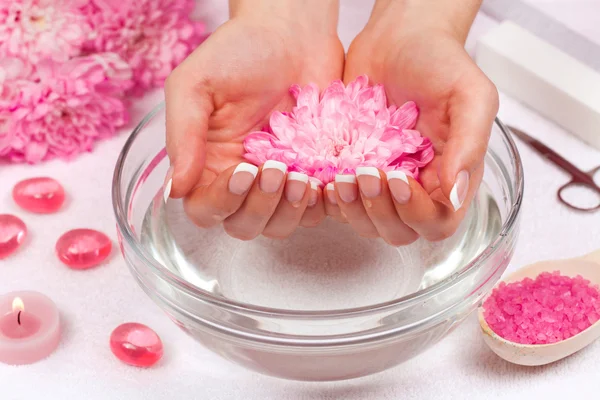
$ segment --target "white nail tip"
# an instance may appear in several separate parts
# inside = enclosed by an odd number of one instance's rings
[[[311,180],[310,185],[312,190],[317,190],[318,188],[318,184],[316,182],[312,181]]]
[[[378,169],[374,167],[357,167],[356,171],[356,175],[358,176],[362,176],[366,175],[375,177],[380,179],[380,174]]]
[[[455,184],[452,189],[450,195],[450,200],[452,205],[454,209],[454,211],[458,211],[461,208],[462,204],[459,199],[457,185]]]
[[[332,183],[328,183],[326,186],[326,190],[330,190],[331,191],[335,190],[334,184]]]
[[[403,171],[397,170],[395,171],[393,171],[387,172],[387,177],[388,181],[392,179],[399,179],[403,181],[407,184],[409,184],[409,182],[407,176]]]
[[[169,198],[171,192],[172,184],[172,179],[169,179],[166,184],[165,187],[163,195],[164,199],[165,204]]]
[[[291,180],[298,181],[305,183],[309,182],[308,181],[308,176],[305,174],[297,172],[289,172],[287,178],[287,180]]]
[[[235,169],[233,173],[234,174],[238,172],[247,172],[251,173],[255,178],[258,172],[258,167],[254,165],[247,163],[240,163]]]
[[[356,176],[354,175],[336,175],[335,180],[335,182],[346,183],[356,184]]]
[[[286,173],[287,169],[287,165],[282,162],[273,160],[269,160],[265,162],[263,166],[263,170],[268,169],[277,169],[283,172],[284,173]]]

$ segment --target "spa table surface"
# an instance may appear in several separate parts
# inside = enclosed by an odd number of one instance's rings
[[[205,349],[183,333],[153,304],[132,279],[120,254],[115,250],[108,264],[93,270],[75,273],[61,265],[53,254],[54,243],[60,234],[74,227],[95,228],[110,234],[116,244],[115,227],[110,198],[111,179],[116,158],[132,127],[127,127],[116,138],[99,144],[94,152],[83,156],[71,163],[56,161],[37,166],[0,165],[0,211],[22,216],[29,226],[30,236],[24,249],[0,264],[0,293],[28,289],[42,291],[56,301],[63,315],[64,333],[60,346],[50,358],[33,365],[18,367],[0,365],[0,400],[43,399],[130,400],[139,399],[404,399],[519,399],[524,398],[563,399],[577,390],[581,398],[595,398],[600,387],[600,342],[559,363],[541,368],[525,368],[511,365],[496,357],[485,345],[480,335],[475,314],[437,345],[410,361],[391,370],[369,377],[338,383],[305,383],[284,381],[256,374],[231,364]],[[578,214],[560,205],[556,198],[556,190],[568,177],[518,142],[526,173],[526,186],[519,243],[508,271],[541,259],[578,256],[600,247],[600,214]],[[598,165],[600,152],[593,150],[558,127],[502,94],[500,118],[546,141],[583,170]],[[108,338],[114,326],[127,321],[137,321],[153,327],[165,342],[165,356],[155,368],[143,370],[123,365],[109,351]],[[59,214],[47,216],[26,215],[19,211],[10,199],[10,189],[18,180],[39,175],[52,176],[62,182],[70,195],[68,203]],[[366,21],[372,1],[343,0],[340,33],[346,46]],[[590,13],[600,13],[598,1],[540,1],[548,10],[572,22],[585,19]],[[211,19],[211,28],[227,17],[227,1],[201,1],[199,14]],[[473,28],[466,48],[472,51],[475,38],[496,24],[480,14]],[[136,123],[162,96],[156,92],[136,104],[132,120]],[[579,29],[600,39],[600,31],[591,18],[587,23],[577,23]]]

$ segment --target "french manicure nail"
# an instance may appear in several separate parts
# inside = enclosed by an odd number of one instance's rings
[[[305,193],[308,180],[308,176],[305,174],[297,172],[289,172],[287,177],[287,181],[285,189],[285,194],[286,198],[294,207],[298,207]]]
[[[410,199],[411,195],[411,191],[408,179],[406,174],[403,171],[398,170],[394,171],[387,172],[388,186],[392,195],[398,204],[406,204]]]
[[[379,196],[381,192],[381,181],[380,174],[378,169],[374,167],[358,167],[356,170],[356,174],[361,192],[362,192],[365,197],[370,198]]]
[[[346,203],[350,203],[356,200],[358,193],[357,194],[356,175],[336,175],[335,180],[338,193],[341,199]]]
[[[450,196],[450,201],[452,204],[455,211],[458,211],[462,206],[466,198],[468,192],[469,182],[469,174],[466,170],[461,170],[457,175],[455,183],[451,191]]]
[[[334,205],[337,205],[337,199],[335,193],[335,188],[334,183],[329,183],[326,185],[326,189],[327,197],[330,203]]]
[[[315,181],[311,181],[310,185],[311,189],[311,192],[309,196],[308,203],[308,207],[312,207],[315,206],[318,201],[318,185]]]
[[[170,196],[172,185],[172,178],[174,169],[173,166],[170,166],[165,177],[165,179],[163,185],[163,194],[164,202],[166,203]]]
[[[282,183],[284,176],[287,171],[287,167],[283,162],[273,160],[269,160],[264,163],[260,179],[259,186],[262,191],[266,193],[274,193],[278,191]]]
[[[258,172],[258,167],[254,165],[247,163],[243,162],[243,163],[238,164],[229,180],[228,187],[229,190],[232,194],[239,195],[246,193],[251,187]]]
[[[313,182],[314,183],[315,183],[317,187],[323,187],[324,185],[322,181],[318,179],[313,177],[309,177],[309,181],[311,182],[311,186]]]

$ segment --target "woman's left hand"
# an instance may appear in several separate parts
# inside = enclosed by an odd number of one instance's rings
[[[457,230],[482,180],[485,155],[491,130],[498,108],[498,96],[496,88],[471,59],[464,49],[464,41],[472,20],[463,15],[468,28],[460,30],[443,22],[452,18],[441,10],[438,19],[429,11],[427,20],[419,19],[419,0],[407,0],[404,9],[397,9],[399,3],[381,0],[384,5],[376,5],[369,23],[349,47],[343,79],[348,82],[365,73],[375,83],[383,83],[390,103],[400,105],[407,101],[414,101],[421,111],[416,129],[433,142],[435,158],[420,174],[421,183],[397,173],[376,173],[368,169],[357,169],[357,184],[336,181],[334,193],[328,192],[326,207],[330,215],[342,215],[360,235],[368,237],[380,236],[389,243],[397,246],[411,243],[420,236],[432,242],[449,237]],[[451,2],[440,0],[440,8],[445,1],[449,7],[456,7]]]

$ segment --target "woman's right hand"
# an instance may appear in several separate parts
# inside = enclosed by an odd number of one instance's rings
[[[313,82],[322,87],[341,77],[344,63],[344,49],[336,35],[338,0],[312,0],[300,3],[293,0],[230,0],[231,19],[220,27],[181,64],[172,73],[166,82],[167,150],[171,164],[168,179],[172,179],[170,197],[184,198],[185,211],[197,225],[207,228],[222,223],[228,234],[247,241],[261,234],[275,238],[286,238],[299,226],[315,226],[325,217],[321,190],[310,185],[304,176],[294,173],[287,174],[281,163],[269,162],[259,168],[243,163],[243,142],[246,135],[265,126],[272,111],[290,109],[294,103],[288,91],[292,83],[305,84]]]

